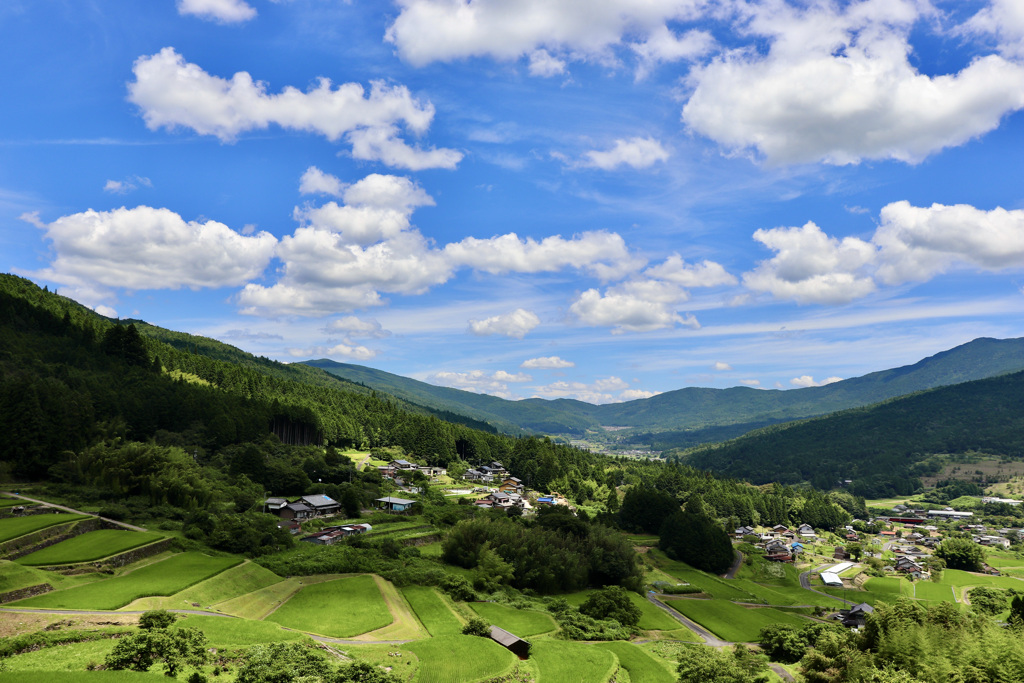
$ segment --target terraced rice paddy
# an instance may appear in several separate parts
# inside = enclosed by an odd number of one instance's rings
[[[570,641],[550,640],[539,640],[533,644],[530,657],[534,662],[539,674],[536,683],[602,683],[608,680],[613,672],[617,662],[615,655],[609,650],[595,645]]]
[[[108,557],[152,543],[165,537],[159,533],[104,529],[79,535],[35,552],[16,560],[20,564],[28,566],[41,566],[90,562]]]
[[[461,634],[463,623],[449,607],[442,596],[433,587],[421,586],[409,586],[402,589],[402,593],[410,604],[417,615],[432,637]]]
[[[421,665],[418,674],[414,680],[418,683],[463,683],[502,675],[510,671],[518,660],[511,652],[489,639],[475,636],[451,635],[410,643],[402,647],[418,656]],[[586,683],[597,683],[597,678]],[[551,683],[557,683],[553,678]]]
[[[207,637],[211,647],[224,648],[244,647],[254,644],[290,641],[305,638],[303,634],[281,628],[278,624],[267,622],[247,620],[225,617],[194,615],[188,615],[176,621],[176,627],[199,628]]]
[[[666,602],[677,610],[714,633],[723,640],[737,642],[753,642],[758,639],[760,629],[764,626],[779,623],[800,627],[808,625],[810,621],[800,616],[770,608],[748,608],[723,600],[675,599]]]
[[[668,669],[652,656],[631,643],[616,641],[596,644],[597,647],[610,651],[617,657],[620,665],[628,672],[631,683],[675,683],[676,678]]]
[[[45,594],[17,602],[18,606],[47,608],[95,610],[115,610],[139,598],[154,595],[166,596],[171,595],[240,563],[240,559],[233,557],[211,557],[195,551],[175,555],[165,560],[141,567],[123,575]]]
[[[354,636],[378,629],[391,624],[394,620],[372,576],[361,575],[305,586],[265,619],[279,624],[302,631],[333,637],[344,638]]]
[[[554,631],[558,626],[549,614],[533,610],[521,610],[505,605],[493,603],[470,603],[470,607],[482,618],[490,624],[495,625],[516,635],[524,638]]]
[[[80,520],[89,519],[89,516],[69,513],[58,513],[56,514],[40,514],[23,517],[15,517],[0,519],[0,542],[11,540],[30,533],[54,526]]]
[[[956,602],[954,590],[953,586],[944,585],[928,581],[919,581],[914,584],[915,596],[918,599],[929,601]]]
[[[4,593],[31,586],[46,583],[48,578],[38,570],[32,570],[21,566],[13,562],[7,561],[0,561],[0,593]]]

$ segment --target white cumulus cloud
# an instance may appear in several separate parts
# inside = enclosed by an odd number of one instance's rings
[[[753,379],[741,379],[739,383],[746,386],[755,387],[759,387],[761,383],[759,380]]]
[[[440,371],[428,377],[427,381],[437,385],[497,396],[504,398],[514,398],[509,390],[509,384],[528,382],[532,379],[529,375],[522,373],[510,373],[500,370],[492,374],[481,370],[475,370],[464,373],[449,371]]]
[[[476,335],[485,336],[497,334],[513,338],[522,338],[541,323],[536,313],[520,308],[509,313],[491,317],[481,320],[469,320],[470,331]]]
[[[619,399],[623,401],[627,401],[650,398],[663,392],[634,389],[628,389],[619,393]]]
[[[179,14],[196,16],[202,19],[216,21],[220,23],[238,23],[252,19],[257,15],[257,11],[243,0],[177,0],[177,7]]]
[[[909,0],[887,2],[811,3],[802,8],[779,2],[741,6],[749,21],[743,26],[752,39],[767,41],[768,50],[734,49],[691,71],[687,80],[693,91],[683,110],[683,119],[691,130],[713,139],[732,152],[754,150],[770,164],[808,163],[853,164],[865,159],[893,159],[914,163],[943,148],[957,146],[996,128],[1003,117],[1024,107],[1024,65],[996,55],[981,56],[956,73],[930,75],[920,72],[911,62],[910,32],[930,5]]]
[[[617,139],[611,150],[603,151],[593,150],[585,153],[586,160],[582,162],[583,166],[596,168],[610,171],[622,166],[628,166],[635,169],[647,169],[656,163],[667,161],[670,155],[659,142],[653,138],[633,137],[628,139]]]
[[[987,211],[968,205],[948,205],[934,204],[929,207],[916,207],[902,200],[888,205],[881,210],[881,223],[872,239],[880,247],[878,276],[883,282],[891,284],[907,281],[924,281],[957,265],[967,265],[990,271],[996,271],[1008,268],[1024,268],[1024,210],[1007,210],[1000,208]]]
[[[575,363],[570,361],[565,360],[557,356],[551,356],[549,357],[540,357],[526,360],[519,367],[526,369],[559,369],[575,367]]]
[[[678,36],[666,26],[662,25],[654,29],[643,42],[635,43],[631,46],[641,60],[636,71],[636,79],[643,79],[657,66],[663,63],[700,58],[712,52],[716,47],[716,42],[709,32],[694,29]]]
[[[399,55],[408,62],[420,66],[436,61],[450,61],[473,56],[488,56],[502,60],[513,60],[531,54],[538,48],[568,53],[578,59],[603,56],[611,48],[620,44],[625,33],[645,36],[665,25],[667,21],[694,18],[696,10],[707,3],[703,0],[540,0],[398,0],[401,11],[386,33],[386,39],[396,45]]]
[[[133,176],[120,180],[108,179],[105,184],[103,190],[112,194],[127,194],[137,189],[141,186],[152,188],[152,183],[149,178],[138,176]]]
[[[698,264],[689,265],[677,254],[673,254],[662,263],[651,267],[644,271],[644,275],[649,277],[667,281],[685,287],[712,287],[737,284],[737,279],[716,262],[704,260]]]
[[[836,304],[848,302],[871,293],[875,288],[874,279],[864,271],[877,255],[873,245],[857,238],[848,237],[841,240],[828,236],[812,221],[801,227],[761,229],[754,233],[754,239],[776,252],[776,257],[760,262],[755,269],[743,275],[743,284],[753,291],[769,293],[780,299],[792,299],[802,303]]]
[[[717,361],[712,365],[712,369],[716,371],[729,371],[733,369],[731,365],[727,363],[719,361]]]
[[[314,166],[309,166],[300,179],[300,183],[299,190],[301,194],[321,194],[338,197],[341,197],[346,185],[341,180],[335,176],[324,172]]]
[[[334,87],[329,79],[321,78],[306,93],[288,85],[280,94],[267,94],[267,84],[254,80],[248,72],[237,72],[229,80],[209,74],[196,64],[189,63],[170,46],[155,54],[138,58],[133,66],[134,80],[128,84],[129,100],[140,108],[147,127],[151,129],[186,127],[202,135],[213,135],[225,142],[231,142],[244,132],[265,129],[273,123],[283,128],[319,133],[334,142],[344,137],[352,144],[354,157],[414,170],[429,168],[454,168],[463,155],[455,150],[412,148],[400,139],[399,124],[417,136],[426,132],[434,116],[434,106],[414,99],[406,87],[374,81],[368,94],[360,83],[345,83]]]
[[[123,207],[109,211],[87,211],[62,217],[42,227],[55,253],[53,261],[40,275],[50,280],[68,285],[91,284],[114,289],[215,288],[240,285],[261,275],[273,255],[278,240],[266,231],[247,237],[216,221],[187,221],[169,209],[139,206],[131,209]]]
[[[613,327],[613,334],[628,331],[641,332],[667,328],[679,325],[696,329],[701,326],[692,315],[683,316],[678,313],[677,306],[688,299],[688,292],[674,284],[652,280],[626,282],[609,288],[602,294],[598,289],[589,289],[580,294],[570,307],[570,312],[581,322],[588,325]]]

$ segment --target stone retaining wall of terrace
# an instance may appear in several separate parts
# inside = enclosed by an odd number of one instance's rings
[[[45,570],[58,572],[68,575],[80,572],[87,567],[89,571],[104,571],[130,564],[144,558],[159,554],[169,549],[174,540],[173,538],[167,538],[100,560],[83,563],[40,567]]]
[[[75,521],[42,529],[8,541],[0,543],[0,559],[14,560],[86,532],[97,530],[101,527],[101,522],[97,517]]]
[[[44,583],[4,593],[0,593],[0,604],[6,603],[29,598],[49,592],[54,589],[49,585]]]

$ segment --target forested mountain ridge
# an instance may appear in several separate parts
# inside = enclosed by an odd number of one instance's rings
[[[932,388],[1024,370],[1024,340],[980,338],[907,366],[885,370],[823,386],[788,390],[760,390],[742,386],[725,389],[689,387],[623,403],[594,405],[574,400],[529,399],[516,401],[433,385],[362,366],[325,360],[306,361],[307,365],[321,368],[335,375],[370,386],[414,402],[472,416],[507,431],[510,425],[531,431],[556,434],[577,434],[603,426],[627,427],[652,433],[640,437],[666,443],[725,439],[770,423],[810,417],[862,406]]]
[[[733,440],[665,454],[668,458],[704,469],[757,482],[779,481],[785,483],[809,482],[825,490],[848,478],[851,492],[869,498],[908,494],[921,484],[915,478],[934,472],[938,464],[928,458],[934,454],[962,454],[970,451],[1024,459],[1024,371],[925,391],[862,408],[852,409],[822,417],[763,428]]]
[[[139,332],[146,325],[105,318],[15,276],[0,276],[0,434],[0,480],[44,481],[102,505],[129,507],[128,516],[173,516],[226,543],[247,535],[228,531],[240,522],[228,512],[250,509],[266,492],[289,496],[325,491],[337,500],[365,504],[379,494],[380,476],[375,470],[359,473],[335,448],[394,449],[424,463],[456,466],[498,460],[537,491],[559,490],[578,503],[618,509],[617,486],[628,485],[639,490],[655,490],[677,503],[691,500],[710,516],[736,519],[738,523],[793,519],[813,496],[783,487],[763,489],[673,464],[612,459],[536,437],[513,437],[478,430],[407,410],[400,403],[367,390],[350,391],[328,376],[324,384],[297,382],[171,346]],[[283,442],[274,432],[283,422],[305,437]],[[187,338],[193,349],[203,350],[204,341]],[[650,506],[636,505],[639,516]],[[250,359],[257,367],[270,361]]]

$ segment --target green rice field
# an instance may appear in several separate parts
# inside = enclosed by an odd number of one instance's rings
[[[89,516],[69,513],[58,513],[56,514],[41,514],[24,517],[16,517],[0,519],[0,542],[11,540],[27,534],[57,525],[90,518]]]
[[[493,603],[470,603],[469,606],[482,618],[490,624],[495,625],[520,637],[524,638],[554,631],[557,627],[552,617],[548,613],[532,610],[521,610],[505,605]]]
[[[463,625],[461,621],[434,588],[426,586],[407,586],[400,590],[412,607],[417,616],[427,629],[431,636],[455,635],[460,634]]]
[[[674,599],[666,602],[677,610],[714,633],[724,640],[736,642],[753,642],[758,639],[760,629],[765,626],[778,623],[793,625],[799,627],[809,625],[810,621],[800,616],[771,608],[747,608],[724,600]]]
[[[628,672],[631,683],[675,683],[676,678],[668,669],[652,656],[631,643],[621,641],[598,643],[597,647],[611,651],[618,659],[620,666]]]
[[[724,580],[697,570],[684,563],[670,559],[659,550],[653,548],[648,555],[657,568],[680,581],[688,583],[697,587],[703,592],[717,598],[739,601],[750,601],[756,598],[752,595],[736,584],[736,580]]]
[[[928,601],[933,601],[956,602],[953,587],[929,581],[919,581],[914,584],[916,598]]]
[[[462,683],[500,676],[509,672],[518,660],[511,652],[488,638],[462,635],[452,635],[414,642],[402,647],[418,657],[421,665],[418,674],[414,680],[418,683]]]
[[[34,571],[21,566],[11,561],[0,561],[0,593],[4,593],[39,584],[47,583],[47,577],[41,574],[39,570]]]
[[[166,538],[162,534],[151,532],[139,532],[124,530],[105,529],[90,532],[76,536],[23,557],[16,560],[19,564],[30,566],[39,566],[88,562],[112,556]]]
[[[240,563],[237,557],[211,557],[195,551],[175,555],[165,560],[144,566],[119,576],[49,593],[13,603],[19,606],[45,608],[111,610],[120,608],[138,598],[150,596],[169,596]]]
[[[394,620],[372,576],[360,575],[305,586],[265,619],[298,630],[332,637],[345,638],[369,632],[391,624]]]
[[[539,673],[537,683],[603,683],[609,679],[616,665],[616,658],[611,651],[595,645],[570,641],[550,640],[541,640],[534,643],[529,657],[535,664]]]
[[[283,579],[260,565],[247,561],[183,590],[173,596],[184,601],[209,606],[251,593],[283,581]]]
[[[22,500],[14,498],[0,497],[0,509],[4,508],[13,507],[20,505],[27,504],[27,501]]]
[[[245,647],[253,644],[279,642],[297,640],[307,637],[300,633],[283,629],[278,624],[226,617],[195,615],[187,615],[177,621],[175,626],[181,628],[186,627],[199,628],[207,637],[211,647],[226,648]]]

